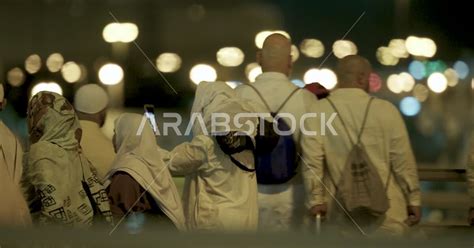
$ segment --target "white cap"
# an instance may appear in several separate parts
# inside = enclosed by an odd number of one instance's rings
[[[95,114],[100,112],[106,108],[108,104],[109,100],[107,93],[104,89],[99,86],[95,84],[88,84],[83,86],[78,89],[75,95],[74,104],[76,110],[88,114]]]
[[[0,103],[3,102],[4,98],[4,89],[3,84],[0,83]]]

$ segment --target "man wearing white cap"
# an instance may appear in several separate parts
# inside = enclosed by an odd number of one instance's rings
[[[108,96],[105,90],[95,84],[87,84],[78,89],[75,95],[74,104],[83,131],[81,143],[84,153],[94,166],[100,179],[104,179],[110,169],[115,156],[113,145],[111,140],[107,138],[101,130],[101,128],[105,122],[108,101]]]
[[[22,176],[23,166],[22,164],[23,150],[20,143],[4,123],[0,119],[0,198],[2,203],[0,205],[0,227],[24,227],[31,224],[31,219],[28,207],[21,192],[19,183]],[[0,83],[0,111],[4,109],[6,105],[5,95],[3,85]]]

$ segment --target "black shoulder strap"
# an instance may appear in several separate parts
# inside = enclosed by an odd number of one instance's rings
[[[229,155],[231,161],[238,167],[242,170],[248,172],[253,172],[257,171],[255,169],[251,169],[247,167],[237,160],[231,155]]]
[[[268,104],[263,97],[259,91],[250,83],[246,84],[253,89],[257,94],[259,97],[263,102],[269,112],[272,113],[278,114],[281,110],[286,104],[289,100],[299,89],[300,88],[297,88],[290,93],[289,95],[275,112],[272,111]]]

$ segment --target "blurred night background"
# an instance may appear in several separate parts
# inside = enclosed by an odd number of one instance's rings
[[[155,104],[159,121],[162,112],[189,113],[196,84],[199,80],[213,80],[226,81],[232,86],[251,80],[259,73],[258,65],[254,65],[257,47],[269,32],[279,31],[289,35],[294,45],[294,68],[291,78],[296,85],[318,81],[329,88],[337,86],[332,71],[339,57],[355,53],[369,58],[374,70],[371,85],[372,93],[397,105],[404,116],[419,166],[423,168],[465,168],[469,141],[473,125],[474,81],[474,35],[472,27],[472,4],[467,1],[413,0],[346,1],[338,0],[329,1],[251,0],[230,1],[204,0],[200,1],[140,0],[0,0],[0,81],[7,86],[8,109],[0,114],[0,118],[26,143],[26,106],[32,91],[44,89],[60,90],[72,103],[75,90],[84,84],[95,83],[106,87],[111,97],[111,107],[104,131],[111,136],[113,120],[119,113],[126,111],[141,112],[143,104]],[[434,183],[426,182],[422,185],[426,191],[443,190],[426,199],[434,205],[427,209],[426,221],[436,223],[444,220],[463,221],[468,207],[464,183]],[[157,138],[165,148],[171,148],[188,138],[172,136]],[[445,197],[458,200],[458,207],[441,203],[435,199]],[[449,196],[442,192],[452,192]]]

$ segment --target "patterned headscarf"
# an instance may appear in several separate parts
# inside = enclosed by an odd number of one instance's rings
[[[40,222],[47,222],[62,223],[74,226],[90,226],[96,217],[103,216],[105,220],[111,222],[111,216],[108,198],[103,186],[93,172],[93,167],[83,154],[80,145],[82,131],[72,105],[61,95],[50,92],[40,92],[31,99],[28,108],[28,125],[31,145],[25,174],[24,182],[29,190],[27,194],[30,201],[41,202]]]

